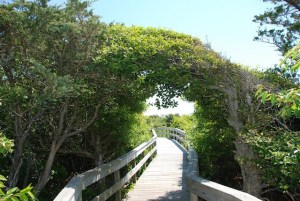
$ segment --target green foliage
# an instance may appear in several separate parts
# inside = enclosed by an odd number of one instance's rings
[[[31,185],[29,185],[25,188],[20,190],[20,189],[16,187],[11,189],[9,189],[6,193],[5,190],[6,186],[4,182],[8,180],[2,175],[0,175],[0,200],[7,201],[24,201],[37,200],[32,192],[32,188]],[[8,153],[14,152],[13,151],[12,147],[13,149],[14,144],[12,140],[10,140],[7,138],[1,133],[0,134],[0,156],[3,155],[5,156]]]
[[[160,116],[156,115],[151,115],[153,116],[146,116],[144,117],[146,120],[147,125],[151,126],[149,127],[152,128],[167,127],[167,125],[165,117]]]
[[[168,125],[188,131],[195,125],[195,117],[198,121],[197,126],[191,133],[191,138],[201,158],[203,176],[228,184],[232,178],[239,176],[239,170],[233,156],[235,132],[228,125],[228,90],[236,89],[238,94],[238,115],[243,125],[249,122],[248,114],[254,112],[252,105],[244,98],[252,95],[253,91],[254,76],[246,70],[229,62],[204,45],[197,39],[190,36],[163,29],[132,27],[112,24],[104,25],[88,9],[88,1],[71,0],[63,7],[48,6],[45,1],[27,2],[23,0],[0,6],[0,28],[5,31],[0,33],[1,52],[0,63],[0,74],[1,80],[0,91],[1,107],[0,123],[10,134],[24,140],[25,151],[22,156],[34,151],[39,165],[38,170],[32,174],[33,181],[39,181],[38,176],[44,167],[40,161],[46,161],[46,153],[52,144],[57,145],[56,150],[60,149],[60,142],[64,152],[73,155],[79,153],[87,158],[88,163],[99,162],[99,164],[118,156],[151,137],[150,127]],[[199,107],[196,117],[182,116],[170,116],[166,118],[154,117],[143,118],[140,114],[144,108],[144,101],[155,94],[163,101],[157,101],[157,106],[172,106],[177,104],[171,98],[183,95],[193,101],[198,101]],[[72,174],[84,170],[74,166],[59,170],[57,165],[46,180],[54,183],[56,177],[63,175],[72,168]],[[277,100],[263,93],[263,101],[269,100],[275,105]],[[95,113],[96,117],[92,123],[87,123]]]
[[[233,142],[235,138],[235,134],[233,130],[221,116],[222,116],[218,111],[218,106],[207,105],[202,107],[198,106],[195,115],[197,119],[197,127],[189,131],[188,135],[192,143],[198,154],[199,158],[199,167],[200,175],[205,178],[221,183],[221,184],[238,188],[240,181],[235,178],[240,177],[240,171],[237,163],[234,158],[234,146]],[[216,114],[219,118],[214,118],[217,116],[211,116]]]
[[[249,139],[259,157],[257,163],[262,169],[264,182],[271,186],[281,190],[282,191],[295,191],[300,181],[300,133],[285,132],[284,130],[269,131],[265,132],[260,132],[253,130],[251,132],[256,134],[251,138]]]
[[[131,130],[130,129],[129,140],[130,146],[133,148],[137,147],[138,145],[151,139],[152,135],[151,129],[153,129],[147,122],[146,118],[141,114],[137,114],[133,117],[135,124],[133,124]]]
[[[297,72],[300,68],[300,42],[297,42],[299,43],[292,48],[285,54],[285,58],[284,59],[280,64],[281,66],[285,66],[285,69],[287,69],[291,66],[293,66],[289,69],[293,72]]]
[[[297,186],[300,181],[299,169],[300,165],[299,132],[294,132],[289,129],[294,127],[291,119],[300,118],[300,94],[299,83],[295,80],[286,80],[283,76],[283,79],[278,78],[270,82],[275,85],[272,92],[268,86],[259,85],[256,94],[257,98],[261,100],[261,102],[273,109],[275,111],[268,110],[266,116],[280,116],[283,120],[276,117],[270,118],[276,120],[275,124],[271,119],[261,128],[262,126],[257,125],[255,129],[251,129],[252,137],[247,138],[253,146],[258,156],[258,164],[262,170],[262,177],[265,183],[267,183],[269,188],[275,188],[282,192],[290,192],[292,194],[297,192]],[[287,72],[293,73],[297,75],[299,73],[300,45],[299,44],[287,52],[283,61],[279,65],[280,69]],[[278,80],[285,81],[281,86],[278,86]],[[283,121],[291,122],[291,126]]]
[[[32,185],[29,185],[25,188],[21,190],[19,188],[15,187],[11,189],[9,189],[6,193],[4,190],[5,186],[3,182],[4,181],[6,181],[6,179],[4,176],[0,175],[0,200],[7,201],[32,201],[36,200],[36,198],[34,194],[32,192],[33,187],[30,186]]]
[[[272,105],[276,105],[280,110],[279,109],[279,114],[283,117],[289,117],[293,116],[300,117],[300,91],[299,84],[295,84],[295,86],[291,88],[280,91],[276,93],[271,93],[268,91],[266,91],[262,85],[259,86],[256,95],[259,99],[260,98],[263,103],[268,102],[266,101],[271,102]],[[299,44],[285,54],[285,58],[281,63],[281,67],[287,69],[291,65],[292,65],[291,70],[293,72],[298,72],[298,71],[300,67],[300,44]]]
[[[127,27],[120,25],[110,25],[107,31],[104,35],[105,43],[103,47],[100,51],[100,55],[96,58],[96,62],[102,67],[116,74],[130,77],[133,80],[139,80],[141,87],[140,92],[148,92],[148,95],[152,96],[156,93],[161,100],[156,102],[157,107],[164,106],[162,107],[173,106],[176,104],[171,98],[180,96],[182,92],[186,90],[191,79],[190,68],[194,67],[195,63],[200,66],[209,64],[216,64],[221,61],[216,54],[212,50],[207,50],[199,40],[190,36],[162,29],[135,27]],[[206,55],[206,59],[202,59],[202,55]]]
[[[262,0],[265,2],[270,2],[275,5],[273,8],[269,9],[262,14],[255,16],[253,21],[260,24],[260,28],[257,35],[254,39],[261,41],[275,44],[280,52],[285,53],[294,46],[297,41],[300,37],[300,25],[299,18],[300,12],[299,1],[271,0]]]
[[[12,153],[13,151],[14,144],[13,140],[11,140],[7,138],[6,139],[6,135],[5,137],[4,134],[0,132],[0,156],[4,155],[4,156],[9,153]]]
[[[176,115],[169,115],[172,117],[171,121],[168,126],[171,127],[175,128],[179,128],[179,129],[183,130],[188,133],[189,131],[194,129],[196,127],[197,123],[195,116],[191,115],[180,115],[182,116]],[[166,119],[168,117],[167,115]]]

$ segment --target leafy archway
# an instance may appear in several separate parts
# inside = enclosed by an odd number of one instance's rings
[[[262,113],[262,105],[254,97],[256,86],[262,82],[251,72],[238,65],[232,63],[215,52],[197,38],[167,30],[162,29],[135,27],[127,27],[120,25],[107,25],[100,22],[98,17],[87,10],[88,2],[69,1],[65,8],[50,7],[46,5],[45,1],[29,2],[14,2],[0,7],[1,14],[0,27],[4,31],[0,33],[1,50],[0,65],[0,95],[1,125],[15,140],[16,144],[10,171],[9,187],[15,186],[18,182],[18,173],[24,157],[25,146],[30,147],[30,139],[45,137],[45,143],[50,150],[46,164],[36,187],[39,192],[47,184],[56,153],[67,140],[76,136],[82,138],[81,134],[96,127],[101,128],[111,118],[119,117],[119,122],[123,122],[134,114],[142,110],[143,101],[157,93],[163,102],[157,102],[157,105],[166,107],[174,104],[171,98],[182,95],[191,101],[195,101],[204,108],[208,108],[207,104],[216,104],[220,110],[218,115],[225,119],[235,132],[236,157],[241,167],[244,183],[244,190],[256,196],[260,196],[261,186],[260,170],[255,163],[256,156],[247,141],[254,128],[269,120]],[[97,157],[96,164],[103,162]],[[96,119],[100,125],[95,125]]]
[[[261,190],[261,183],[260,170],[255,163],[256,156],[251,147],[247,142],[247,136],[252,134],[246,130],[247,128],[255,125],[259,116],[260,107],[260,103],[254,99],[257,84],[261,82],[254,74],[238,65],[235,64],[224,58],[204,44],[197,38],[167,30],[151,28],[133,27],[129,28],[121,25],[111,25],[104,36],[105,44],[96,60],[98,68],[105,69],[121,76],[127,76],[134,80],[139,80],[138,91],[147,91],[149,96],[156,94],[161,98],[162,102],[157,102],[158,107],[162,106],[166,107],[174,104],[171,98],[183,95],[190,101],[196,101],[200,106],[203,101],[200,100],[220,97],[218,102],[224,109],[219,113],[225,117],[228,123],[234,130],[236,134],[235,144],[236,152],[236,157],[241,168],[244,184],[244,190],[249,193],[259,197]]]

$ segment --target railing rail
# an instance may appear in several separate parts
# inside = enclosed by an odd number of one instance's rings
[[[188,173],[186,174],[187,188],[190,192],[190,201],[198,201],[198,197],[199,197],[207,201],[261,201],[261,200],[251,195],[241,191],[207,180],[199,177],[198,166],[198,156],[196,152],[193,147],[189,143],[187,139],[185,132],[179,129],[175,128],[161,127],[163,128],[156,128],[157,134],[159,136],[168,136],[172,138],[184,146],[188,150],[189,156]]]
[[[99,195],[94,198],[93,201],[106,200],[114,194],[115,194],[115,201],[121,201],[121,194],[120,190],[131,178],[135,178],[136,173],[137,173],[151,156],[153,156],[156,151],[156,142],[157,136],[155,130],[152,130],[153,136],[151,140],[147,142],[143,143],[131,151],[116,159],[108,163],[95,168],[78,175],[74,176],[70,181],[57,196],[54,201],[82,201],[82,191],[87,187],[93,184],[111,174],[114,174],[114,184]],[[134,166],[126,175],[120,178],[120,169],[132,162]],[[142,154],[144,154],[143,158],[136,165],[135,159]],[[146,151],[148,148],[151,149],[146,155]]]
[[[159,127],[161,128],[155,128],[155,130],[160,137],[164,137],[168,138],[169,137],[175,140],[185,147],[187,150],[189,146],[187,139],[185,138],[187,137],[185,132],[184,131],[177,128],[163,127]]]

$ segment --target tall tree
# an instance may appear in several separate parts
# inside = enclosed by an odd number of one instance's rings
[[[33,127],[41,122],[48,121],[54,137],[47,164],[36,188],[40,191],[47,182],[55,154],[65,139],[81,132],[91,125],[96,118],[99,106],[107,96],[103,95],[102,99],[92,96],[95,91],[95,86],[88,86],[89,80],[93,75],[83,73],[84,69],[90,64],[100,44],[100,31],[102,27],[98,17],[94,16],[91,12],[87,10],[88,2],[68,1],[64,9],[53,6],[48,6],[45,1],[37,1],[33,2],[19,1],[1,5],[1,32],[0,36],[1,44],[1,98],[5,103],[1,107],[8,115],[14,117],[14,121],[10,120],[7,125],[14,124],[14,129],[13,133],[16,144],[10,172],[8,187],[12,187],[17,184],[19,171],[22,164],[22,157],[25,143],[29,135],[37,130]],[[80,101],[81,96],[95,101],[91,107],[83,109],[87,103],[87,99]],[[84,110],[84,116],[77,115]]]
[[[262,14],[255,16],[253,21],[260,24],[260,28],[258,31],[257,36],[253,39],[260,41],[273,44],[277,46],[278,50],[283,54],[293,47],[298,39],[300,39],[300,0],[262,0],[265,2],[269,2],[275,5],[273,8],[269,9]]]

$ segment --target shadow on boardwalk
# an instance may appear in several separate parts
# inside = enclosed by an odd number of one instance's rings
[[[167,193],[166,194],[165,196],[161,196],[156,199],[149,199],[146,201],[170,201],[168,200],[176,201],[180,201],[188,199],[189,198],[183,198],[182,195],[182,191],[180,190],[176,190],[178,191],[171,191]]]

